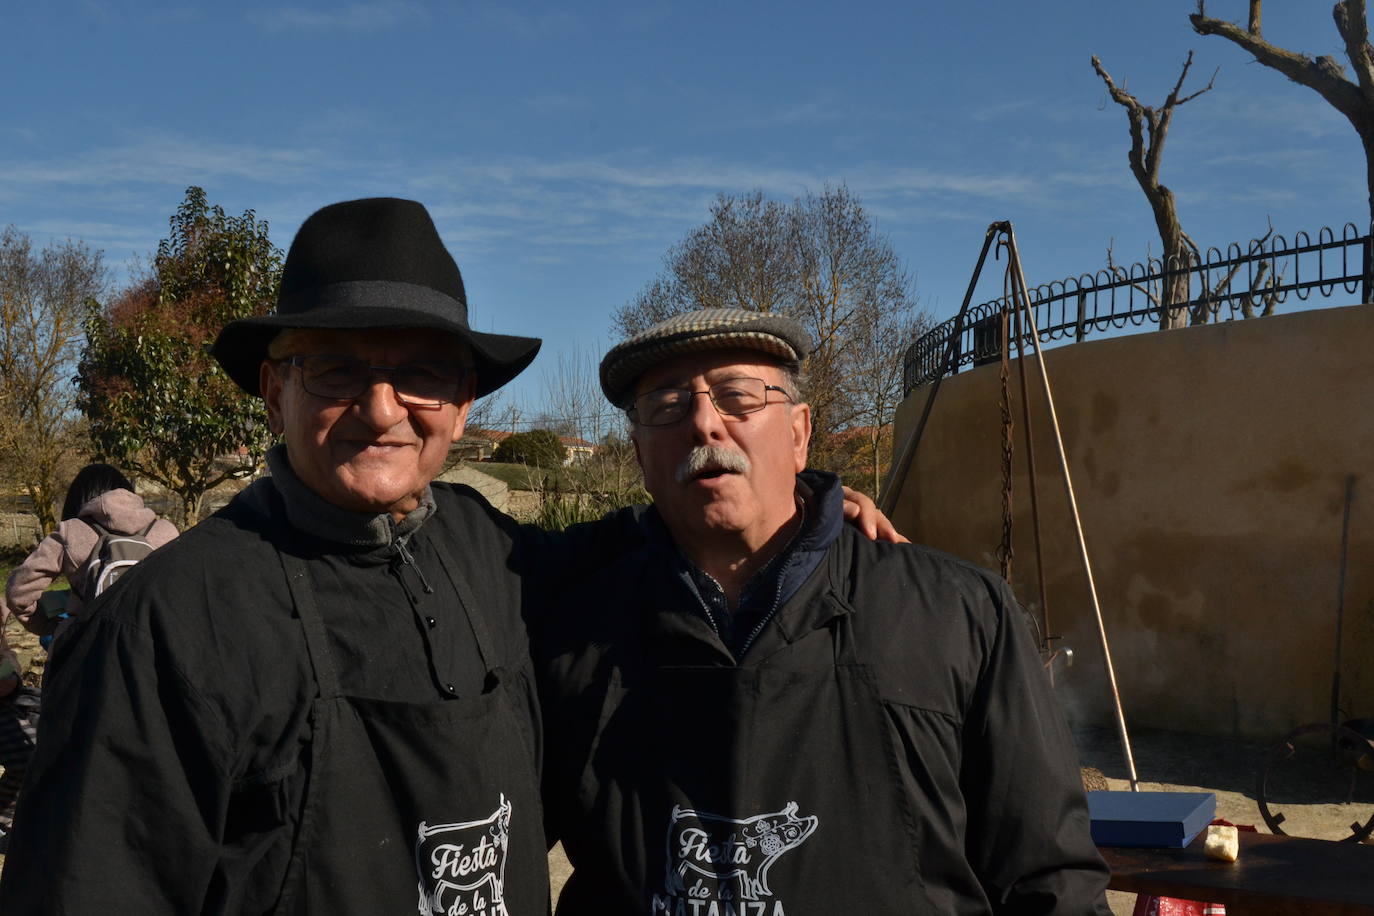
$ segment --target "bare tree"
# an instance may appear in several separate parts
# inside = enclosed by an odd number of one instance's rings
[[[554,430],[561,435],[581,438],[594,443],[619,424],[618,412],[606,402],[598,381],[598,356],[576,347],[571,353],[559,353],[556,368],[543,370],[543,404],[536,414],[535,426]]]
[[[1096,55],[1091,58],[1093,68],[1105,84],[1113,100],[1126,110],[1130,127],[1131,144],[1128,156],[1130,168],[1151,207],[1163,247],[1162,258],[1165,279],[1159,300],[1159,321],[1161,331],[1186,326],[1188,322],[1189,279],[1188,268],[1192,262],[1192,250],[1179,221],[1174,193],[1159,180],[1164,147],[1175,109],[1213,88],[1216,73],[1205,87],[1187,96],[1180,95],[1193,60],[1193,54],[1190,50],[1176,84],[1159,108],[1144,105],[1131,93],[1117,86]]]
[[[510,429],[512,425],[512,413],[515,409],[509,398],[508,391],[502,389],[477,400],[470,409],[465,424],[465,434],[471,434],[478,430],[493,430]]]
[[[17,480],[31,499],[42,531],[52,530],[66,485],[84,454],[79,415],[76,410],[76,392],[71,382],[79,354],[88,302],[102,296],[106,278],[101,254],[78,242],[53,243],[35,252],[28,236],[10,227],[0,237],[0,458],[10,479]]]
[[[1370,44],[1365,0],[1339,0],[1332,9],[1333,19],[1344,44],[1347,58],[1357,77],[1352,81],[1336,58],[1326,54],[1315,58],[1272,45],[1261,36],[1262,0],[1249,0],[1248,25],[1244,28],[1229,21],[1208,17],[1204,0],[1198,0],[1197,12],[1188,16],[1195,31],[1203,35],[1219,35],[1251,53],[1256,61],[1287,76],[1290,80],[1312,89],[1349,120],[1359,136],[1365,154],[1370,217],[1374,221],[1374,50]]]
[[[799,286],[798,316],[812,333],[817,353],[808,363],[808,395],[819,432],[812,444],[819,466],[834,467],[843,459],[830,433],[884,417],[890,387],[874,384],[875,380],[900,377],[905,341],[893,341],[890,349],[875,349],[875,332],[884,327],[902,331],[910,322],[917,306],[910,279],[889,242],[877,233],[859,200],[842,185],[817,195],[807,194],[794,205],[793,231]]]
[[[1205,324],[1217,317],[1221,302],[1225,297],[1239,303],[1244,318],[1263,317],[1273,314],[1277,306],[1282,275],[1271,273],[1271,261],[1260,259],[1245,292],[1234,292],[1232,288],[1235,277],[1250,261],[1238,257],[1224,275],[1212,280],[1210,271],[1197,271],[1199,291],[1186,315],[1188,323],[1193,326]],[[1162,294],[1164,282],[1151,276],[1141,282],[1130,282],[1131,287],[1144,295],[1157,311],[1162,310]],[[1106,257],[1109,273],[1118,280],[1125,281],[1134,276],[1115,261],[1113,245],[1109,244]],[[1266,242],[1273,236],[1272,222],[1264,235],[1251,241],[1248,254],[1253,257],[1262,253]],[[1202,251],[1189,235],[1181,233],[1193,263],[1201,265],[1204,261]]]
[[[916,318],[916,301],[910,279],[888,241],[877,233],[859,199],[842,185],[798,198],[789,205],[767,200],[758,192],[736,197],[721,194],[711,208],[711,219],[667,252],[664,272],[615,315],[619,330],[628,335],[666,317],[696,308],[727,307],[788,314],[801,322],[811,334],[816,348],[808,361],[806,395],[813,409],[812,464],[838,470],[849,462],[850,442],[836,440],[832,434],[885,414],[886,400],[875,406],[867,401],[874,387],[860,379],[899,373],[905,340],[888,349],[874,350],[872,330],[889,322],[900,327]]]
[[[795,301],[797,268],[792,212],[786,205],[765,199],[760,191],[736,197],[720,194],[711,208],[711,218],[665,254],[665,271],[614,316],[617,324],[627,336],[675,314],[699,308],[739,308],[765,312],[784,311]]]
[[[854,465],[843,472],[850,485],[867,493],[876,501],[880,499],[884,469],[882,456],[891,452],[894,414],[903,397],[903,368],[901,359],[892,359],[892,354],[902,354],[913,340],[929,329],[932,323],[927,313],[913,309],[901,310],[863,309],[851,331],[852,346],[856,349],[851,382],[855,396],[854,429],[861,434],[866,446],[853,452]]]

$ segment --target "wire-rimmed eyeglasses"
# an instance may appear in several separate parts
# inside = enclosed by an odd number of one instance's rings
[[[768,392],[777,391],[790,401],[792,397],[785,388],[767,384],[760,378],[741,377],[723,380],[712,385],[707,389],[697,391],[679,388],[665,388],[652,390],[637,397],[628,412],[630,419],[641,426],[651,427],[672,425],[684,419],[690,411],[694,396],[706,394],[720,414],[730,416],[738,416],[760,411],[771,403],[781,403],[768,400]]]
[[[342,355],[318,354],[290,356],[283,361],[300,369],[302,385],[307,393],[328,400],[353,400],[363,395],[371,385],[374,376],[380,374],[386,377],[400,403],[412,406],[435,407],[457,401],[462,395],[469,368],[455,361],[442,360],[413,362],[392,366],[372,365],[362,358]]]

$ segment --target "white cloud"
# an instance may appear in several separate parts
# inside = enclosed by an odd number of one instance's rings
[[[551,92],[530,97],[523,102],[528,109],[539,114],[559,114],[595,110],[599,106],[590,97],[568,93]]]
[[[555,10],[536,14],[517,9],[514,4],[485,2],[469,4],[466,8],[476,13],[487,25],[525,40],[533,40],[562,35],[579,30],[580,22],[576,16],[563,10]]]
[[[1004,120],[1031,111],[1038,115],[1043,114],[1048,108],[1044,103],[1029,99],[1012,99],[991,104],[983,105],[968,111],[968,118],[974,122],[981,123]]]
[[[391,29],[404,24],[429,19],[424,6],[403,0],[376,0],[327,9],[309,9],[298,6],[287,6],[254,10],[246,14],[249,21],[269,32],[296,31],[374,31]]]
[[[775,127],[832,123],[853,117],[852,106],[846,105],[841,97],[835,93],[827,92],[812,98],[781,107],[775,111],[762,113],[751,121],[753,127]]]
[[[308,149],[272,148],[254,144],[222,144],[197,142],[174,134],[143,136],[139,141],[88,150],[63,159],[21,160],[0,161],[0,169],[11,182],[33,186],[106,186],[121,182],[162,184],[168,182],[203,183],[210,178],[228,177],[274,183],[295,180],[313,168],[319,153]]]

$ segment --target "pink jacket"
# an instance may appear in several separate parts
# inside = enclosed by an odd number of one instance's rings
[[[81,506],[77,518],[62,521],[55,532],[43,539],[21,564],[13,570],[6,585],[5,602],[0,611],[0,627],[12,613],[29,631],[42,635],[53,631],[56,622],[36,611],[38,599],[58,576],[72,577],[79,574],[96,546],[99,536],[88,522],[93,522],[113,532],[128,534],[137,533],[152,524],[146,540],[155,548],[175,538],[179,531],[170,521],[157,518],[156,514],[145,506],[141,498],[129,490],[115,488]],[[66,605],[69,612],[80,608],[81,599],[73,592]]]

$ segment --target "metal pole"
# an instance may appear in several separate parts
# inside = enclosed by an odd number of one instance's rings
[[[1368,232],[1364,238],[1361,246],[1362,252],[1362,270],[1361,303],[1370,303],[1374,297],[1374,221],[1371,221]]]
[[[1013,271],[1014,291],[1022,297],[1031,340],[1035,350],[1044,393],[1056,444],[1070,509],[1075,526],[1080,554],[1087,580],[1114,704],[1117,724],[1129,777],[1131,791],[1139,791],[1138,779],[1111,657],[1110,648],[1103,619],[1063,441],[1033,314],[1029,309],[1029,297],[1010,221],[995,224],[1004,235],[1009,255],[1009,269]]]
[[[963,321],[974,293],[982,268],[996,232],[996,223],[988,228],[982,248],[960,309],[956,316],[946,353],[946,367],[936,376],[916,427],[903,445],[900,455],[889,470],[889,486],[878,502],[884,514],[891,515],[902,490],[912,460],[922,435],[945,373],[955,371],[955,356],[963,329]]]
[[[1339,724],[1339,700],[1342,647],[1343,614],[1348,552],[1350,512],[1353,499],[1355,476],[1350,474],[1346,479],[1339,566],[1334,642],[1334,652],[1331,699],[1331,724]]]

